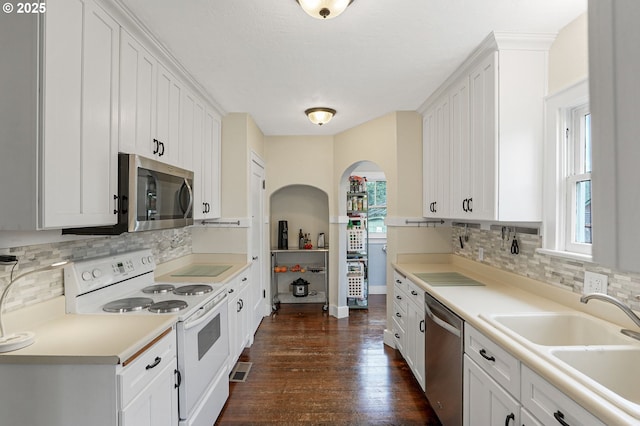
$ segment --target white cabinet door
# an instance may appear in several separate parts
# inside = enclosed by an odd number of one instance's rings
[[[465,354],[464,359],[463,412],[463,425],[468,426],[513,426],[520,425],[520,404],[502,388],[472,360]]]
[[[139,43],[125,31],[121,30],[120,36],[121,40],[120,61],[120,101],[119,122],[120,126],[119,139],[119,148],[120,152],[139,154],[149,158],[153,158],[155,130],[155,114],[157,63],[156,59]]]
[[[160,160],[166,163],[179,166],[181,161],[180,128],[182,93],[183,89],[181,84],[178,79],[161,64],[158,62],[156,96],[156,134],[152,154]]]
[[[425,389],[425,330],[424,309],[419,309],[412,303],[408,303],[407,336],[407,349],[406,351],[407,355],[405,358],[410,366],[418,382],[424,391]]]
[[[64,8],[51,7],[47,14],[45,43],[47,50],[56,54],[45,55],[45,84],[44,131],[42,173],[43,203],[42,228],[58,228],[68,226],[84,226],[114,224],[116,220],[114,196],[117,192],[118,113],[119,25],[91,0],[84,2],[76,1],[64,2]]]
[[[177,368],[177,363],[175,357],[162,371],[158,373],[156,378],[127,405],[122,411],[120,415],[120,426],[177,426],[179,421],[177,388],[175,385],[175,372]]]
[[[497,96],[496,92],[497,66],[497,53],[492,53],[472,71],[469,77],[470,100],[470,112],[469,117],[470,131],[469,135],[470,153],[469,163],[470,177],[470,183],[468,195],[460,202],[466,217],[484,220],[491,220],[495,218],[496,207],[495,203],[497,190],[495,177],[496,171],[495,145],[496,141],[496,127],[497,113],[496,108]]]
[[[458,218],[462,218],[469,213],[466,199],[470,198],[471,176],[472,169],[471,165],[473,152],[470,144],[469,129],[469,79],[465,76],[453,89],[451,93],[451,176],[451,217]]]
[[[450,122],[450,99],[448,94],[437,101],[433,108],[426,113],[423,125],[423,178],[424,182],[423,213],[424,217],[445,217],[449,216],[450,194],[450,135],[451,131]]]
[[[640,200],[636,184],[640,179],[638,134],[640,134],[638,78],[640,71],[640,52],[637,47],[637,41],[640,36],[640,27],[636,24],[640,18],[640,2],[632,0],[589,0],[589,90],[592,119],[593,161],[593,258],[598,263],[624,270],[640,272],[640,263],[637,255],[640,251],[640,241],[637,224],[640,220]]]
[[[203,163],[202,167],[203,173],[203,200],[206,204],[206,213],[203,218],[219,218],[221,215],[221,207],[220,203],[221,195],[221,183],[220,179],[221,169],[221,121],[214,112],[206,108],[204,119],[204,133],[202,157]]]
[[[229,330],[230,354],[228,365],[229,372],[231,371],[245,347],[249,344],[250,337],[249,324],[251,305],[249,290],[248,272],[236,278],[229,284],[228,317]]]

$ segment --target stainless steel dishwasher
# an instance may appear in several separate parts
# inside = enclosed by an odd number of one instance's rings
[[[463,329],[464,321],[436,299],[425,292],[425,328],[425,393],[431,405],[438,416],[443,426],[457,426],[462,425],[463,395]]]

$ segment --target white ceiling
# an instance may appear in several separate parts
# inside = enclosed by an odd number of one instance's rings
[[[323,21],[307,16],[294,0],[119,0],[130,9],[203,86],[225,112],[249,112],[265,135],[332,135],[393,111],[417,109],[491,31],[513,31],[555,33],[586,10],[586,0],[357,0],[338,18]],[[312,125],[303,114],[304,109],[325,105],[338,111],[334,120],[323,126]]]

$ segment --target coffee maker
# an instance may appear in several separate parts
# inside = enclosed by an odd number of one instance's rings
[[[280,222],[279,220],[278,231],[278,249],[281,250],[288,250],[288,225],[287,221],[281,220]]]

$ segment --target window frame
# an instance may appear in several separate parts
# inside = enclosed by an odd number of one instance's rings
[[[570,125],[568,113],[581,106],[589,104],[589,95],[588,78],[580,81],[546,97],[544,105],[545,109],[545,129],[543,145],[543,209],[542,214],[543,220],[541,229],[542,245],[538,252],[554,256],[579,260],[583,262],[592,262],[592,256],[589,250],[577,250],[571,245],[567,246],[567,226],[570,222],[567,217],[567,208],[571,192],[567,190],[567,178],[570,166],[569,157],[569,145],[567,141],[566,129]]]
[[[566,199],[564,209],[566,219],[564,228],[565,232],[564,248],[568,252],[573,252],[582,254],[591,255],[592,249],[592,243],[586,243],[578,242],[576,236],[578,217],[576,210],[578,194],[577,187],[578,183],[592,180],[590,171],[585,170],[586,158],[585,150],[583,148],[583,142],[586,137],[586,132],[585,121],[583,117],[590,113],[589,103],[583,104],[566,109],[565,130],[566,128],[566,155],[564,160],[567,165],[565,177],[565,189]]]
[[[368,199],[367,213],[367,227],[369,238],[386,238],[387,234],[386,232],[373,232],[369,230],[369,224],[371,219],[370,214],[371,209],[376,208],[383,208],[387,209],[387,203],[381,205],[373,204],[371,199]],[[387,181],[384,175],[378,176],[369,174],[367,177],[367,184],[377,182],[385,182],[385,186],[387,185]],[[388,213],[388,209],[384,217],[385,225],[386,230],[386,220]],[[367,192],[368,194],[368,187]]]

